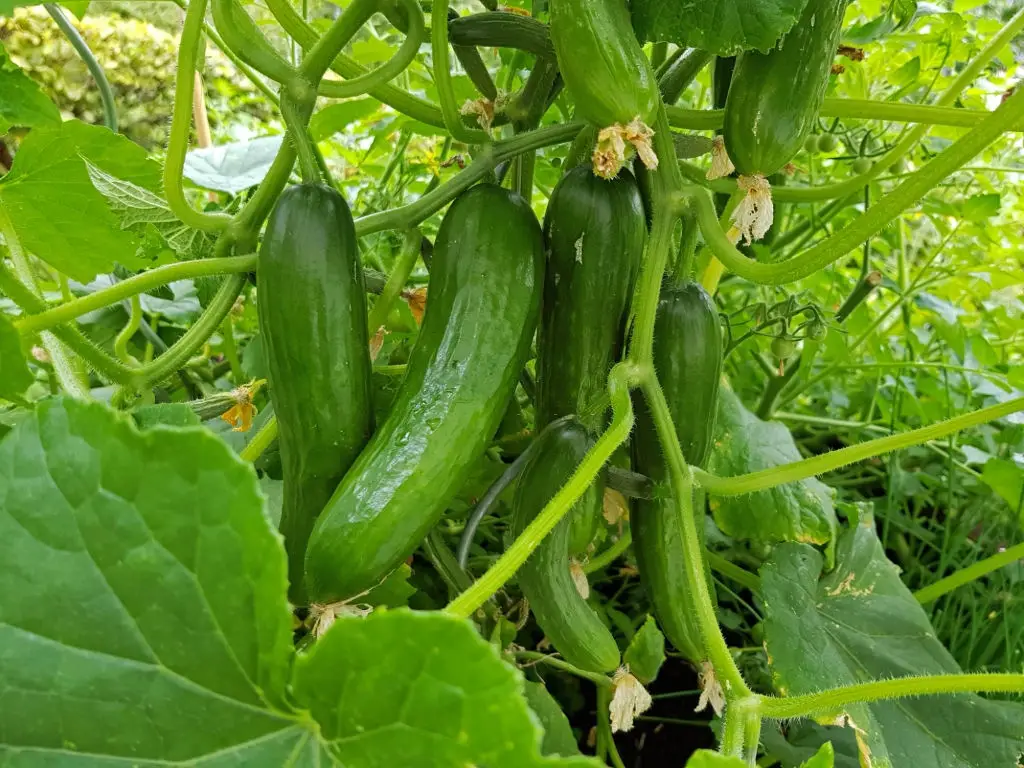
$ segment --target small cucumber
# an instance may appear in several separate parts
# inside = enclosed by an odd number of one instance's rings
[[[738,56],[725,108],[723,133],[728,154],[740,174],[767,176],[778,171],[796,155],[813,129],[827,89],[832,64],[839,43],[846,0],[808,0],[800,19],[769,53],[745,51]]]
[[[568,551],[571,515],[581,506],[589,507],[588,515],[600,514],[603,488],[596,482],[540,544],[517,574],[518,582],[541,628],[559,653],[573,665],[592,672],[604,673],[616,670],[620,660],[619,650],[613,636],[576,589],[570,571]],[[526,528],[570,477],[591,445],[591,439],[584,427],[573,419],[547,432],[520,476],[513,502],[513,531],[517,536]]]
[[[289,188],[281,195],[271,215],[258,257],[257,302],[261,333],[268,364],[271,397],[277,418],[284,487],[281,527],[289,560],[290,598],[297,604],[304,603],[303,568],[306,545],[315,520],[371,434],[373,417],[365,287],[352,217],[345,199],[335,189],[321,185],[302,185]]]
[[[554,45],[560,72],[575,102],[578,115],[600,128],[616,124],[626,124],[637,118],[648,124],[652,122],[659,103],[660,94],[655,73],[634,34],[625,0],[549,0],[551,38]]]
[[[639,189],[633,175],[625,168],[612,181],[596,177],[588,167],[578,166],[565,174],[554,189],[543,222],[548,255],[538,333],[536,420],[541,427],[560,417],[574,414],[592,434],[604,429],[607,409],[595,408],[605,396],[608,372],[618,359],[624,335],[627,309],[646,240],[646,220]],[[600,520],[599,515],[588,517],[573,516],[570,555],[582,554],[593,539]]]
[[[333,495],[312,532],[306,557],[306,578],[310,597],[321,604],[350,598],[374,586],[385,575],[409,556],[445,511],[493,437],[528,357],[539,308],[543,265],[542,231],[530,207],[520,196],[494,185],[484,184],[461,194],[444,217],[434,245],[427,307],[423,323],[391,411]]]
[[[700,467],[706,462],[711,448],[722,364],[722,337],[717,310],[711,298],[698,283],[688,282],[663,287],[657,312],[655,330],[654,363],[686,461]],[[637,500],[631,519],[634,549],[642,583],[651,601],[660,626],[673,645],[689,660],[696,663],[704,659],[698,628],[694,620],[684,579],[685,559],[677,508],[669,495],[667,466],[654,424],[646,407],[638,407],[636,432],[632,440],[634,469],[650,478],[656,485],[655,499]],[[703,510],[696,509],[698,535],[703,535]]]

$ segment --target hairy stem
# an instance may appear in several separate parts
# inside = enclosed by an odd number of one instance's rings
[[[1016,562],[1024,558],[1024,543],[1020,543],[972,564],[915,592],[914,596],[920,604],[927,604],[945,595],[994,571]]]
[[[1024,396],[911,431],[888,436],[799,461],[729,478],[718,477],[698,468],[691,468],[697,482],[713,496],[735,496],[775,487],[825,473],[852,463],[937,439],[1024,410]]]

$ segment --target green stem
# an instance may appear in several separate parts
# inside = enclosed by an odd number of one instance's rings
[[[710,54],[695,47],[675,58],[659,77],[659,87],[664,101],[666,105],[674,104],[679,98],[682,93],[714,57]],[[670,111],[668,117],[671,122],[672,116]]]
[[[44,7],[85,64],[90,74],[96,83],[100,95],[104,117],[104,125],[111,131],[116,133],[118,129],[118,121],[115,98],[111,87],[102,67],[84,39],[78,31],[68,19],[62,8],[57,3],[45,3]]]
[[[271,416],[263,425],[260,429],[239,453],[239,457],[244,461],[249,462],[254,462],[266,451],[276,438],[278,433],[278,425],[276,416]]]
[[[537,19],[519,14],[502,11],[477,13],[451,20],[449,24],[449,35],[452,45],[492,48],[511,48],[533,54],[538,57],[553,60],[555,56],[547,25]]]
[[[808,276],[847,255],[866,239],[878,233],[897,215],[918,201],[941,180],[966,163],[1002,134],[1013,120],[1024,114],[1024,89],[1020,89],[985,120],[922,168],[909,176],[894,190],[841,231],[800,254],[780,262],[768,263],[751,261],[733,246],[717,220],[710,194],[700,187],[690,186],[683,191],[693,204],[705,240],[718,259],[733,272],[753,282],[777,285],[795,281]]]
[[[134,366],[139,363],[129,352],[127,346],[131,339],[139,329],[142,321],[142,310],[140,298],[136,295],[131,298],[130,303],[131,308],[128,322],[116,336],[113,347],[116,357],[126,364]]]
[[[849,118],[861,120],[877,120],[898,123],[913,123],[930,126],[961,127],[973,127],[992,113],[985,110],[974,110],[927,104],[912,104],[863,99],[835,98],[826,98],[819,113],[822,118]],[[701,110],[667,106],[669,120],[673,127],[691,130],[718,130],[724,126],[724,110]],[[1024,120],[1019,120],[1008,129],[1015,132],[1024,132]]]
[[[581,669],[555,656],[534,651],[517,651],[513,654],[517,660],[524,660],[544,663],[573,675],[592,682],[600,688],[611,689],[614,685],[612,681],[608,676]]]
[[[781,720],[834,712],[854,703],[861,703],[926,695],[980,692],[1001,693],[1024,693],[1024,674],[996,674],[976,673],[972,674],[952,674],[897,678],[841,687],[810,694],[780,698],[759,696],[759,709],[763,717]]]
[[[161,266],[126,279],[111,286],[36,314],[28,314],[16,320],[14,324],[21,333],[38,332],[72,320],[80,316],[175,281],[215,275],[250,272],[256,268],[256,254],[240,256],[187,261]]]
[[[758,576],[736,565],[724,557],[714,552],[706,551],[705,556],[711,568],[726,577],[745,587],[755,594],[760,594],[761,584]]]
[[[599,686],[597,690],[597,705],[596,724],[598,736],[607,751],[607,755],[613,768],[626,768],[618,753],[610,723],[610,705],[614,691],[606,686]]]
[[[467,590],[449,603],[445,611],[467,619],[489,598],[508,581],[528,558],[544,538],[586,491],[616,449],[624,443],[632,429],[634,418],[629,390],[638,373],[635,366],[629,363],[619,363],[610,372],[608,382],[613,412],[613,417],[610,425],[588,452],[569,480],[497,561]]]
[[[435,105],[408,92],[386,83],[364,88],[369,95],[399,112],[427,125],[443,129],[445,125],[442,113]],[[289,36],[305,49],[313,48],[320,36],[292,6],[289,0],[267,0],[267,6]],[[331,65],[332,70],[350,82],[370,74],[367,69],[343,53],[339,53],[334,59]],[[323,83],[325,96],[334,96],[333,86]]]
[[[852,463],[937,439],[1004,417],[1024,409],[1024,396],[1013,399],[921,428],[898,434],[888,436],[799,461],[730,478],[718,477],[698,468],[691,468],[698,483],[714,496],[735,496],[775,487],[825,473]]]
[[[686,463],[663,391],[655,375],[651,372],[641,383],[641,388],[651,413],[668,467],[671,492],[676,504],[676,510],[684,552],[686,592],[690,595],[689,606],[699,628],[702,644],[728,699],[748,696],[750,691],[735,663],[719,626],[705,573],[703,550],[693,511],[693,487],[691,470]]]
[[[465,127],[456,98],[451,78],[448,36],[448,0],[432,0],[431,27],[431,43],[434,83],[437,90],[445,126],[454,139],[469,144],[480,144],[490,142],[490,137],[486,132]]]
[[[583,566],[583,571],[588,574],[602,570],[612,563],[625,553],[632,543],[632,537],[631,530],[626,529],[620,537],[609,547],[604,550],[593,558],[589,559]]]
[[[927,604],[945,595],[994,571],[1016,562],[1024,558],[1024,543],[1021,543],[981,560],[915,592],[914,596],[920,604]]]
[[[246,282],[246,275],[230,275],[225,277],[219,289],[204,312],[182,337],[163,354],[138,370],[147,386],[158,383],[185,365],[188,360],[209,338],[222,322],[230,310]]]
[[[546,146],[570,141],[584,126],[580,123],[569,123],[549,126],[484,146],[470,165],[447,182],[435,188],[412,203],[386,211],[372,214],[357,219],[355,223],[357,235],[362,236],[390,229],[403,229],[415,226],[442,208],[471,186],[485,178],[498,164],[519,154]]]
[[[406,232],[399,254],[382,292],[370,311],[368,321],[368,328],[371,335],[386,323],[387,318],[394,301],[399,297],[418,258],[422,239],[422,235],[418,229],[412,228]]]
[[[287,129],[286,141],[290,141],[297,157],[303,183],[313,185],[323,181],[313,140],[308,129],[308,123],[312,112],[313,102],[309,99],[295,98],[288,88],[281,99],[281,113]]]
[[[226,229],[231,222],[231,217],[223,213],[208,213],[197,211],[186,199],[183,186],[183,168],[188,149],[193,104],[194,70],[203,31],[207,0],[189,0],[179,44],[173,113],[163,174],[164,195],[169,207],[178,219],[190,227],[203,231],[220,231]]]

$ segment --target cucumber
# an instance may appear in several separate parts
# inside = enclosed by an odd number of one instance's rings
[[[596,178],[588,167],[578,166],[564,175],[553,192],[546,211],[544,229],[548,253],[538,334],[536,421],[539,428],[560,417],[574,414],[590,433],[599,432],[606,425],[606,409],[594,407],[605,397],[608,372],[618,359],[624,336],[626,314],[646,240],[645,212],[634,175],[624,168],[614,180]],[[600,514],[586,518],[573,515],[570,555],[585,552],[596,531]]]
[[[434,247],[426,313],[403,380],[389,414],[331,498],[312,532],[306,557],[306,580],[311,599],[326,604],[355,596],[368,589],[409,556],[442,515],[494,435],[528,356],[539,309],[543,264],[543,241],[540,227],[529,205],[517,194],[487,183],[461,194],[444,217]]]
[[[648,125],[652,122],[659,104],[660,93],[655,73],[634,34],[625,0],[549,0],[551,38],[564,82],[576,105],[576,114],[600,128],[616,124],[626,124],[637,118]]]
[[[827,89],[831,67],[839,43],[846,0],[808,0],[801,17],[775,48],[767,53],[746,50],[738,56],[725,107],[723,132],[727,151],[738,172],[746,176],[767,176],[781,169],[796,155],[813,129]]]
[[[722,365],[722,340],[718,314],[712,299],[698,283],[689,281],[664,287],[657,311],[655,330],[654,363],[686,461],[691,465],[704,466],[711,449]],[[698,628],[693,618],[684,581],[684,552],[677,509],[669,495],[669,474],[654,424],[646,407],[638,407],[636,429],[632,441],[634,469],[650,478],[657,488],[653,499],[638,499],[631,517],[633,544],[642,584],[650,599],[662,630],[679,652],[694,663],[705,660]],[[703,534],[703,511],[695,509],[698,534]]]
[[[352,217],[344,198],[335,189],[320,185],[302,185],[289,188],[281,195],[271,215],[258,256],[257,289],[260,328],[267,359],[272,400],[277,418],[284,487],[281,527],[288,556],[291,600],[297,604],[304,602],[303,567],[306,546],[313,524],[345,473],[368,440],[373,426],[371,363],[368,352],[365,287]]]
[[[589,515],[599,514],[604,489],[596,482],[541,543],[517,573],[518,583],[539,625],[559,653],[573,665],[592,672],[605,673],[616,670],[620,660],[618,647],[611,633],[578,592],[571,577],[568,550],[570,531],[569,517],[585,506]],[[591,445],[591,439],[586,429],[577,421],[569,420],[546,433],[520,476],[513,502],[513,532],[518,537],[570,477]]]

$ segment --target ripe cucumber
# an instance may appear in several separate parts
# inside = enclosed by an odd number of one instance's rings
[[[629,123],[636,118],[649,125],[653,120],[660,98],[656,76],[634,33],[625,0],[549,0],[550,31],[560,71],[566,86],[575,101],[577,114],[598,127]]]
[[[528,357],[539,308],[543,265],[543,244],[540,226],[528,204],[520,196],[492,184],[476,186],[457,198],[445,216],[435,241],[426,313],[403,380],[389,414],[331,498],[312,532],[306,558],[306,579],[311,598],[320,603],[350,598],[368,589],[409,556],[446,509],[493,436]]]
[[[320,185],[299,185],[284,191],[272,212],[258,258],[257,281],[260,328],[268,364],[272,400],[277,417],[284,486],[284,497],[280,527],[288,555],[291,600],[303,603],[303,565],[307,541],[314,522],[345,473],[367,441],[372,430],[371,364],[368,352],[365,288],[352,216],[343,197],[335,189]]]
[[[839,43],[846,0],[808,0],[802,16],[776,47],[767,53],[745,51],[739,55],[725,107],[724,132],[727,151],[739,174],[768,176],[784,167],[798,152],[813,129],[827,89],[831,67]]]
[[[573,665],[593,672],[604,673],[613,671],[619,664],[619,650],[611,633],[578,592],[571,577],[568,550],[570,531],[570,517],[581,507],[587,507],[590,515],[600,514],[603,490],[596,482],[541,543],[517,573],[518,582],[540,626],[559,653]],[[517,537],[526,528],[570,477],[592,444],[586,428],[572,419],[546,433],[520,476],[513,502],[513,531]]]
[[[655,328],[654,363],[686,461],[691,465],[702,466],[707,460],[712,442],[722,364],[722,340],[718,314],[712,299],[698,283],[688,281],[663,288],[657,312]],[[704,660],[698,627],[692,618],[684,578],[684,552],[677,509],[669,495],[667,466],[654,425],[646,406],[637,409],[637,423],[632,442],[634,469],[652,479],[657,489],[654,500],[637,500],[631,519],[634,549],[643,585],[652,603],[661,628],[677,650],[694,663]],[[703,533],[703,510],[696,510],[698,535]]]
[[[598,179],[588,167],[579,166],[564,174],[552,194],[543,223],[548,253],[538,334],[536,420],[539,427],[573,413],[588,431],[595,434],[605,427],[607,410],[595,407],[605,395],[608,371],[618,359],[624,335],[626,314],[646,240],[645,214],[638,186],[632,174],[624,168],[614,180]],[[582,554],[593,538],[600,517],[573,516],[570,555]]]

